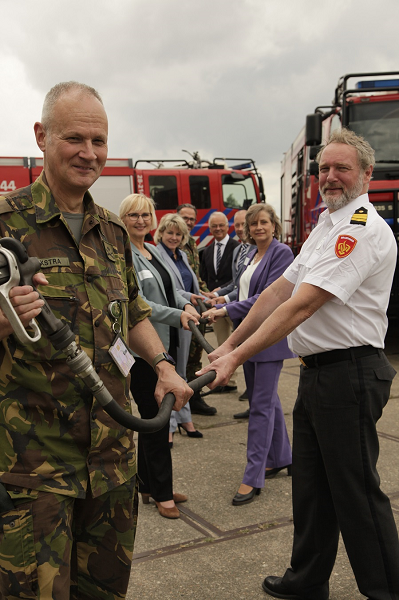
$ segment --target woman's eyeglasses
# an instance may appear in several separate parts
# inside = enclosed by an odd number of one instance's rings
[[[140,217],[146,222],[150,221],[152,219],[152,215],[149,213],[144,213],[140,214],[136,213],[129,213],[125,215],[133,222],[137,222]]]

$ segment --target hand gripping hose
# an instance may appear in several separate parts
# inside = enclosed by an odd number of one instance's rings
[[[67,324],[56,318],[45,299],[33,285],[33,275],[40,270],[40,261],[34,257],[29,257],[23,244],[12,238],[1,238],[0,243],[0,306],[10,322],[16,335],[23,345],[40,340],[41,332],[34,320],[29,323],[33,327],[34,335],[30,336],[23,326],[10,301],[9,294],[11,287],[18,285],[30,285],[37,291],[44,304],[41,312],[37,317],[37,321],[55,349],[62,351],[67,355],[66,361],[73,373],[80,377],[103,408],[111,417],[123,426],[138,432],[149,433],[158,431],[168,423],[175,400],[173,393],[166,394],[160,406],[157,416],[152,419],[141,419],[129,414],[114,400],[97,373],[91,361],[85,351],[76,344],[75,336]],[[214,380],[216,376],[216,371],[211,371],[188,384],[195,392]],[[202,341],[207,344],[201,333]]]

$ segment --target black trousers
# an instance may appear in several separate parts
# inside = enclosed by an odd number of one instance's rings
[[[291,566],[282,578],[287,587],[310,600],[327,600],[329,592],[329,580],[336,556],[340,530],[360,592],[371,600],[399,600],[399,548],[398,535],[389,500],[380,488],[380,479],[376,468],[379,452],[379,444],[376,425],[388,400],[392,380],[395,372],[381,350],[379,354],[309,369],[302,367],[297,401],[294,409],[293,468],[293,483],[294,539]]]
[[[150,434],[138,433],[138,462],[139,492],[148,493],[158,502],[173,500],[172,465],[172,460],[169,445],[169,421],[160,431]],[[137,358],[131,370],[131,391],[142,418],[153,418],[158,413],[158,405],[154,397],[157,381],[157,377],[151,366],[141,358]]]

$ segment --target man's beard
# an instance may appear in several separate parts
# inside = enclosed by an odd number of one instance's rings
[[[328,197],[326,193],[326,184],[322,190],[319,191],[323,200],[328,209],[333,210],[338,210],[344,207],[350,202],[360,196],[363,188],[364,183],[363,179],[364,173],[361,171],[358,181],[350,188],[346,190],[342,191],[341,195],[333,197]]]

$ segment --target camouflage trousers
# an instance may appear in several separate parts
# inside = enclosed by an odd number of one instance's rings
[[[51,600],[111,600],[125,598],[129,580],[137,520],[138,492],[135,477],[128,482],[94,499],[89,492],[84,500],[62,495],[25,489],[7,485],[7,489],[14,502],[15,509],[0,515],[0,596],[2,600],[24,599]]]

